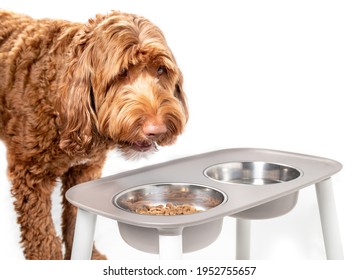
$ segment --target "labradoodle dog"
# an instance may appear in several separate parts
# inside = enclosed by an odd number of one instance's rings
[[[43,19],[39,20],[11,12],[0,10],[0,137],[7,146],[8,174],[12,184],[12,193],[21,231],[21,241],[26,259],[68,259],[71,253],[76,209],[63,198],[62,231],[62,240],[57,236],[51,215],[51,194],[59,178],[62,183],[62,195],[74,185],[100,177],[107,153],[110,149],[117,148],[128,158],[158,150],[157,146],[171,145],[183,131],[188,117],[186,98],[182,88],[182,75],[161,31],[149,21],[139,16],[114,11],[106,15],[98,15],[84,24],[60,20]],[[94,248],[92,258],[97,259],[106,258]],[[62,253],[62,241],[65,248],[64,257]]]

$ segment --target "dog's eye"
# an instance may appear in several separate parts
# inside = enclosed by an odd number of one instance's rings
[[[163,66],[159,66],[157,70],[157,75],[160,76],[165,73],[166,73],[166,68]]]
[[[122,69],[121,73],[118,75],[122,78],[126,78],[128,75],[128,69],[124,68],[125,69]]]

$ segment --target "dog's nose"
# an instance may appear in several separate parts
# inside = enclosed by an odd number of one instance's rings
[[[167,132],[167,128],[165,124],[163,122],[157,121],[146,121],[143,126],[143,132],[147,137],[152,139],[156,139],[161,135]]]

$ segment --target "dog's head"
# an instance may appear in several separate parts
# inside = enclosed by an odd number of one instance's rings
[[[147,19],[133,15],[116,12],[106,15],[98,16],[90,21],[74,38],[68,55],[64,73],[64,82],[60,89],[60,114],[61,136],[60,147],[71,154],[80,153],[85,153],[100,141],[105,141],[117,145],[125,154],[130,155],[134,152],[142,152],[155,150],[157,145],[163,146],[173,144],[178,136],[182,133],[188,118],[186,99],[182,86],[183,80],[181,73],[161,31]]]

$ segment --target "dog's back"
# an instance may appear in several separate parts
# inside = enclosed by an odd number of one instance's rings
[[[7,11],[0,10],[0,138],[5,135],[4,129],[10,118],[27,108],[34,108],[32,103],[41,102],[45,100],[51,104],[56,87],[56,81],[57,75],[62,64],[64,50],[69,44],[81,25],[60,20],[53,20],[47,19],[37,20],[27,16]]]
[[[14,63],[14,59],[11,58],[11,53],[14,48],[16,44],[17,39],[27,25],[31,25],[31,18],[24,16],[19,15],[8,11],[0,10],[0,138],[4,130],[6,99],[6,93],[11,85],[10,77],[10,73],[14,65],[11,65]]]

